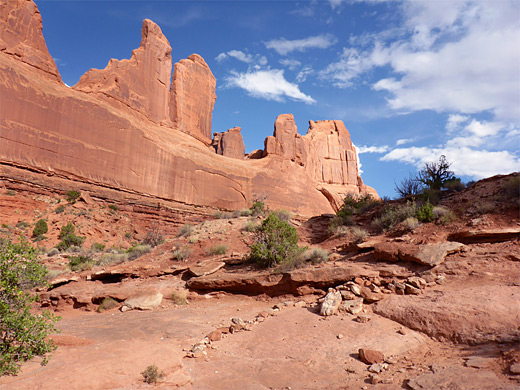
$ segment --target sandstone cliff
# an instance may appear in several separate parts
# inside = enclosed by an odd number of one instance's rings
[[[92,191],[102,187],[195,205],[202,205],[233,209],[248,207],[255,196],[266,197],[271,208],[283,208],[304,215],[334,211],[345,192],[374,192],[362,184],[358,176],[354,150],[348,133],[341,121],[312,122],[308,135],[298,136],[292,115],[282,115],[277,120],[273,137],[269,137],[261,159],[243,159],[243,140],[238,129],[228,131],[216,144],[217,155],[207,148],[211,142],[211,119],[215,96],[215,78],[201,56],[194,55],[176,64],[171,80],[171,47],[158,26],[148,20],[144,20],[140,47],[133,52],[130,60],[111,60],[104,70],[92,70],[86,73],[74,88],[68,88],[61,83],[59,73],[47,50],[41,31],[41,17],[32,1],[11,1],[1,4],[0,37],[0,167],[11,166],[1,171],[0,175],[14,175],[12,167],[64,178],[90,186]]]

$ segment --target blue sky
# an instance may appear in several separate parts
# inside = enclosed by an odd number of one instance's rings
[[[394,185],[429,161],[445,153],[456,174],[466,181],[520,170],[520,1],[502,0],[466,1],[461,0],[399,1],[365,0],[293,1],[69,1],[35,0],[43,17],[44,37],[65,83],[73,86],[89,68],[105,68],[110,58],[129,58],[132,50],[139,46],[142,20],[148,18],[157,23],[171,44],[174,63],[196,52],[203,56],[217,79],[217,99],[213,116],[213,131],[224,131],[235,126],[241,126],[247,152],[262,148],[264,138],[272,134],[274,121],[280,113],[293,113],[301,135],[306,133],[309,120],[340,119],[344,121],[358,150],[365,183],[375,188],[381,196],[395,196]]]

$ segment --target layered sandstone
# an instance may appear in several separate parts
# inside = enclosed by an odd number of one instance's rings
[[[23,62],[41,71],[41,75],[48,77],[54,80],[62,81],[55,63],[48,51],[42,32],[42,19],[38,9],[32,0],[8,0],[0,2],[0,52],[4,54],[13,55]]]
[[[132,193],[189,204],[234,209],[249,207],[255,197],[266,198],[271,209],[282,208],[304,216],[335,211],[346,192],[358,193],[372,191],[360,181],[355,163],[355,152],[345,127],[338,121],[312,122],[309,134],[299,136],[292,115],[283,115],[277,119],[273,141],[266,141],[265,158],[244,159],[243,141],[238,127],[222,134],[216,144],[216,153],[210,151],[211,118],[215,95],[215,78],[202,58],[196,54],[176,64],[170,90],[171,62],[171,47],[158,26],[148,20],[143,21],[142,43],[129,60],[111,60],[106,69],[88,71],[74,88],[68,88],[59,81],[59,74],[42,70],[32,58],[52,59],[46,49],[41,31],[41,20],[33,2],[17,1],[2,4],[1,12],[9,22],[0,25],[2,42],[17,42],[32,42],[32,46],[25,43],[26,56],[14,55],[6,50],[0,51],[0,166],[11,167],[0,171],[0,175],[16,175],[17,170],[25,169],[78,182],[95,192],[96,188],[110,188],[125,193]],[[27,41],[25,30],[12,28],[17,25],[16,14],[38,34]],[[32,19],[26,21],[27,9],[33,9]]]
[[[129,60],[125,59],[121,60],[111,59],[104,70],[92,69],[85,73],[73,88],[79,91],[98,94],[99,98],[109,97],[108,102],[116,101],[124,104],[147,116],[155,122],[161,122],[169,119],[169,113],[168,106],[172,66],[171,51],[171,46],[159,27],[152,20],[145,19],[142,26],[142,40],[139,48],[134,50]]]
[[[212,146],[217,154],[232,158],[243,159],[245,155],[245,147],[240,127],[235,127],[225,132],[219,133],[214,133],[213,141],[211,146]]]
[[[215,92],[216,80],[209,67],[201,56],[193,54],[187,58],[175,64],[170,97],[170,117],[175,127],[201,141],[209,145],[211,142],[211,127],[212,113],[216,97]]]

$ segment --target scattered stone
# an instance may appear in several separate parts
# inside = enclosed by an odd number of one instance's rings
[[[239,318],[232,318],[231,321],[233,324],[242,325],[245,323]]]
[[[360,350],[359,348],[359,356],[361,360],[365,363],[370,365],[384,362],[384,356],[382,352],[380,351],[361,348]]]
[[[342,334],[338,334],[337,337],[337,339],[343,339],[344,336]]]
[[[356,317],[355,320],[356,321],[360,323],[366,323],[370,321],[371,319],[371,317],[367,315],[360,315]]]
[[[440,285],[444,284],[446,281],[446,279],[444,275],[438,275],[435,280],[436,283]]]
[[[368,371],[372,372],[373,373],[380,373],[387,369],[388,365],[387,363],[377,363],[375,364],[371,364],[373,365],[369,366]]]
[[[266,318],[269,316],[269,313],[265,311],[260,312],[257,316],[257,317]]]
[[[295,307],[304,307],[308,304],[306,302],[302,300],[303,301],[299,301],[294,304]]]
[[[396,332],[402,335],[406,335],[407,334],[407,330],[406,332],[405,328],[402,327]]]
[[[333,289],[329,289],[329,291],[325,297],[320,309],[320,314],[323,316],[329,316],[334,314],[337,312],[342,301],[341,293]]]
[[[406,285],[406,291],[405,289],[406,294],[416,295],[420,295],[422,291],[421,290],[420,288],[417,288],[411,285],[407,284]]]
[[[397,359],[395,356],[389,356],[385,358],[385,363],[392,364],[396,364],[398,360]]]
[[[225,266],[226,263],[222,261],[209,260],[199,264],[189,267],[188,271],[196,277],[200,277],[212,274],[216,272],[220,269]]]
[[[351,291],[345,290],[341,290],[340,292],[343,299],[344,300],[352,300],[358,297],[353,293]]]
[[[369,377],[369,382],[372,384],[376,384],[381,383],[381,381],[380,377],[376,374],[371,374]]]
[[[520,362],[516,362],[518,363],[513,363],[509,368],[510,373],[514,375],[520,375]]]
[[[379,301],[384,298],[384,294],[380,292],[378,293],[372,291],[367,287],[363,287],[360,294],[364,299],[367,303],[373,303]]]
[[[123,312],[134,309],[145,310],[151,310],[161,304],[163,298],[163,294],[159,292],[154,288],[148,288],[148,289],[133,295],[124,301],[121,311]]]
[[[425,288],[427,283],[426,280],[420,277],[414,276],[407,278],[407,283],[417,288],[421,289]]]
[[[238,324],[231,324],[229,328],[229,333],[234,334],[232,333],[237,333],[237,332],[242,330],[244,329],[244,325]]]
[[[357,299],[347,301],[343,301],[343,302],[340,307],[341,312],[347,312],[351,314],[355,315],[363,311],[363,298],[355,298]]]
[[[222,338],[222,332],[219,330],[214,330],[206,336],[211,342],[218,341],[220,341]]]

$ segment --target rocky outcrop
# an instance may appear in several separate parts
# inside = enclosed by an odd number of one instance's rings
[[[152,20],[145,19],[142,26],[142,40],[139,48],[133,51],[130,60],[121,60],[111,59],[104,70],[92,69],[83,75],[73,88],[79,91],[98,94],[102,98],[108,97],[109,102],[117,101],[134,109],[147,116],[155,122],[161,122],[169,119],[169,112],[168,107],[172,65],[171,54],[171,46],[159,27]]]
[[[209,67],[201,56],[193,54],[187,58],[175,64],[170,97],[170,118],[173,122],[174,126],[184,132],[209,145],[211,142],[211,127],[212,113],[216,97],[215,92],[216,80]]]
[[[241,127],[235,127],[225,132],[219,133],[214,133],[213,141],[212,142],[211,147],[214,148],[217,154],[232,158],[240,159],[244,159],[245,153],[245,147],[241,133]]]
[[[193,55],[175,65],[171,84],[171,47],[158,26],[146,19],[143,24],[141,45],[128,60],[111,60],[104,70],[93,69],[85,74],[74,88],[68,88],[59,81],[59,75],[45,46],[41,30],[41,21],[35,5],[29,1],[14,1],[0,4],[2,14],[8,22],[0,22],[2,47],[0,54],[0,163],[5,167],[1,174],[10,179],[25,178],[28,171],[46,178],[53,176],[62,180],[72,180],[93,194],[104,189],[116,190],[118,194],[131,194],[187,204],[233,209],[249,208],[254,198],[263,197],[272,209],[284,209],[303,216],[334,212],[347,192],[359,193],[374,191],[360,183],[360,178],[349,170],[349,154],[353,153],[346,129],[333,120],[333,127],[313,121],[309,135],[299,137],[291,114],[278,117],[274,135],[274,148],[268,148],[264,158],[260,158],[260,151],[244,159],[243,144],[238,128],[222,134],[216,145],[218,154],[210,152],[211,119],[215,96],[215,78],[201,56]],[[17,18],[21,18],[20,25],[30,26],[26,31],[17,25]],[[32,17],[26,20],[27,9],[33,10]],[[24,55],[14,55],[8,50],[20,52],[25,50]],[[46,63],[53,66],[43,72]]]
[[[55,63],[48,51],[42,32],[42,20],[40,12],[32,0],[9,0],[0,2],[0,52],[9,55],[15,56],[23,62],[41,71],[41,75],[48,77],[54,80],[62,81]]]

